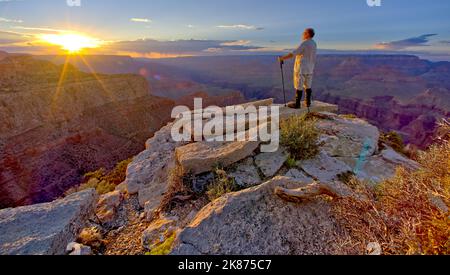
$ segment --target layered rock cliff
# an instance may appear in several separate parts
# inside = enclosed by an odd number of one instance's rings
[[[134,155],[143,149],[145,140],[169,121],[173,102],[169,100],[150,95],[147,82],[143,77],[135,75],[114,75],[90,74],[81,72],[70,65],[57,66],[49,62],[36,60],[27,56],[5,56],[0,63],[0,207],[14,206],[49,201],[63,194],[65,190],[80,182],[83,174],[101,167],[110,168],[117,162]]]

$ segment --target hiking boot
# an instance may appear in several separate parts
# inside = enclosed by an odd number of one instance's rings
[[[296,94],[295,109],[300,109],[301,107],[301,103],[303,92],[303,91],[298,90],[297,89]]]
[[[312,89],[307,89],[306,92],[306,104],[307,108],[310,108],[312,103]]]
[[[297,108],[296,103],[297,102],[289,102],[287,105],[287,107],[294,109],[298,109],[300,108]]]

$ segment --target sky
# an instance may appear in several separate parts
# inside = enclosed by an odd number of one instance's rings
[[[76,32],[95,40],[101,46],[84,50],[88,53],[103,54],[122,54],[151,58],[202,55],[275,54],[295,48],[299,44],[302,31],[307,27],[313,27],[317,34],[315,38],[322,52],[373,52],[417,54],[433,60],[450,60],[450,0],[379,0],[380,6],[369,7],[367,0],[164,0],[0,0],[0,50],[38,54],[49,54],[62,53],[61,45],[51,44],[45,36]]]

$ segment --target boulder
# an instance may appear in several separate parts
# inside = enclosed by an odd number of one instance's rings
[[[271,153],[262,153],[256,156],[255,158],[255,162],[266,178],[272,177],[279,171],[286,161],[288,157],[287,153],[285,152],[284,148],[279,148],[279,150],[275,152]]]
[[[94,189],[90,189],[77,193],[73,194],[63,199],[57,200],[53,202],[8,209],[0,210],[0,254],[5,255],[65,255],[67,244],[75,240],[80,230],[85,227],[89,219],[94,216],[97,199],[97,194]]]
[[[296,180],[302,182],[306,184],[310,184],[314,182],[314,179],[313,179],[297,169],[292,169],[288,171],[285,176]]]
[[[96,214],[99,219],[101,223],[108,223],[112,221],[116,215],[117,211],[117,209],[120,205],[123,199],[122,193],[119,191],[114,191],[100,196],[97,206]]]
[[[172,253],[174,255],[294,255],[329,254],[335,253],[336,234],[341,231],[330,211],[331,204],[321,197],[301,204],[290,203],[283,200],[274,194],[275,187],[292,188],[298,188],[306,185],[291,178],[277,177],[261,185],[238,192],[225,195],[204,207],[189,225],[178,234]]]
[[[387,148],[381,151],[381,155],[384,160],[398,166],[402,166],[408,169],[415,170],[420,168],[420,165],[416,162],[412,160],[405,157],[389,147],[387,147]]]
[[[138,198],[139,204],[142,208],[146,205],[147,201],[151,206],[157,207],[160,203],[165,193],[167,192],[168,188],[167,184],[152,184],[145,188],[140,189],[138,193]]]
[[[385,180],[392,178],[395,174],[397,167],[401,166],[407,169],[415,170],[419,168],[419,164],[414,161],[407,158],[401,155],[390,148],[387,148],[380,153],[370,157],[364,158],[350,158],[342,157],[336,158],[343,162],[352,167],[353,171],[359,179],[368,181],[374,184],[378,184]]]
[[[329,119],[323,119],[318,121],[316,125],[324,134],[321,138],[322,148],[327,154],[333,157],[349,157],[372,156],[378,149],[378,143],[380,135],[378,128],[361,119],[348,119],[328,113]]]
[[[315,112],[317,113],[322,112],[326,112],[331,114],[339,112],[338,111],[338,106],[333,104],[326,103],[318,101],[314,101],[310,109],[311,112]],[[295,109],[287,107],[284,107],[284,105],[276,105],[280,107],[280,119],[286,119],[293,116],[306,114],[309,110],[307,108]]]
[[[310,176],[322,182],[327,183],[332,182],[338,180],[338,175],[344,173],[353,171],[353,169],[343,162],[336,158],[331,157],[322,150],[315,158],[298,162],[299,166]]]
[[[164,185],[167,183],[167,179],[169,172],[174,166],[174,149],[181,144],[173,141],[171,137],[171,128],[173,124],[170,123],[155,134],[155,136],[146,142],[146,150],[137,155],[130,164],[127,169],[127,173],[125,183],[127,187],[127,192],[132,195],[137,194],[140,189],[155,185]]]
[[[387,162],[380,156],[373,156],[363,160],[356,158],[335,158],[342,162],[343,162],[352,168],[352,172],[355,174],[358,179],[366,181],[373,184],[377,184],[387,179],[392,178],[395,174],[396,168],[397,166],[391,163]]]
[[[229,174],[230,177],[234,178],[235,181],[237,185],[244,188],[251,187],[262,183],[258,170],[255,166],[253,157],[249,157],[238,164],[237,165],[235,169],[231,172]]]
[[[246,141],[238,141],[234,142],[198,142],[176,148],[176,158],[177,162],[181,167],[184,174],[190,173],[196,175],[211,171],[218,165],[225,167],[229,166],[252,155],[255,150],[259,147],[260,142]]]

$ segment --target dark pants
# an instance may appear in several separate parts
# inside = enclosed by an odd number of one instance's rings
[[[311,106],[312,98],[312,89],[306,89],[305,94],[306,92],[306,106],[309,108]],[[296,108],[300,108],[301,107],[301,103],[303,95],[303,91],[297,90],[296,93]]]

